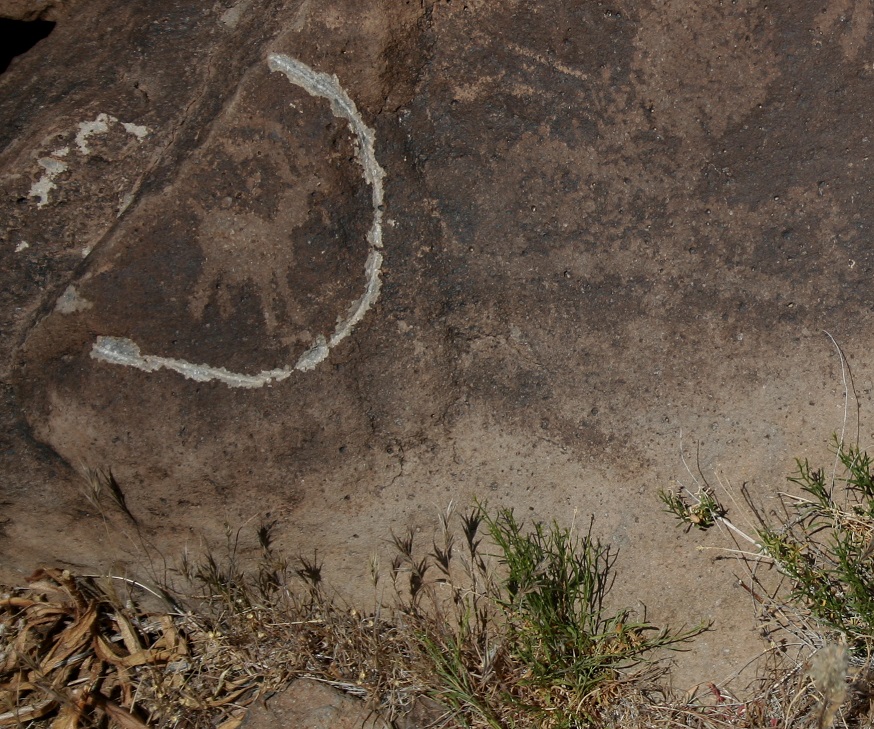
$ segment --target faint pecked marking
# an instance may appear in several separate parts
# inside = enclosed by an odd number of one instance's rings
[[[269,70],[283,72],[291,83],[301,87],[311,95],[327,99],[335,116],[346,119],[359,142],[357,154],[366,182],[372,187],[373,223],[367,235],[369,252],[365,265],[365,289],[363,295],[350,306],[345,317],[340,318],[329,340],[321,335],[317,336],[315,345],[301,355],[294,365],[250,375],[232,372],[224,368],[192,363],[185,360],[142,354],[138,345],[130,339],[120,337],[98,336],[90,354],[92,358],[108,363],[134,367],[149,373],[163,368],[174,371],[190,379],[201,382],[216,380],[232,387],[259,388],[271,382],[279,382],[286,379],[295,371],[309,371],[326,359],[331,349],[350,334],[379,296],[381,284],[380,275],[382,260],[382,225],[384,192],[383,185],[384,171],[376,160],[374,148],[375,134],[362,120],[354,103],[340,85],[336,76],[315,71],[299,61],[283,54],[271,54],[268,58]]]

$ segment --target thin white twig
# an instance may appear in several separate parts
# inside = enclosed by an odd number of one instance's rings
[[[703,486],[699,481],[690,468],[685,458],[683,443],[683,434],[681,429],[680,434],[680,450],[681,460],[688,473],[699,490],[703,490]],[[699,470],[700,473],[700,467]]]
[[[90,575],[82,575],[83,578],[96,579],[108,578],[122,581],[126,583],[139,588],[149,593],[165,602],[172,604],[175,608],[179,609],[179,605],[174,602],[168,595],[162,594],[142,583],[127,577],[112,575],[104,575],[92,574]],[[179,612],[177,613],[167,613],[177,615],[184,618],[184,613]]]
[[[833,472],[831,482],[834,485],[840,459],[840,454],[842,453],[848,416],[849,396],[849,389],[847,379],[846,360],[841,348],[829,331],[824,330],[824,332],[829,338],[838,353],[841,366],[842,381],[844,389],[844,411],[840,437],[833,467]]]
[[[716,520],[721,523],[734,532],[734,533],[761,550],[763,546],[744,532],[725,517],[717,516]]]

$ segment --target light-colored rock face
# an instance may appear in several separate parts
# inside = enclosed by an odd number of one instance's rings
[[[365,593],[368,555],[408,524],[430,535],[437,507],[481,497],[542,520],[595,519],[597,533],[621,548],[615,600],[646,604],[655,622],[691,623],[713,617],[718,631],[699,641],[677,685],[728,674],[759,652],[746,593],[734,587],[733,564],[713,561],[661,511],[656,491],[714,474],[768,502],[797,457],[827,458],[827,440],[844,420],[843,379],[827,329],[847,352],[869,423],[874,371],[867,355],[874,325],[870,135],[863,121],[874,114],[870,60],[855,50],[869,20],[862,3],[847,3],[840,23],[814,3],[568,3],[560,0],[451,3],[251,0],[199,3],[80,1],[74,29],[63,25],[0,78],[0,468],[0,552],[7,575],[59,557],[81,565],[143,562],[143,554],[120,556],[130,544],[159,544],[167,559],[203,535],[218,543],[226,521],[279,520],[277,534],[294,555],[318,547],[328,578]],[[373,136],[373,157],[385,173],[381,203],[364,171],[366,140],[329,100],[295,84],[267,63],[278,52],[336,80]],[[142,541],[127,539],[128,523],[107,510],[109,528],[81,497],[74,466],[112,467],[142,528]],[[354,320],[348,335],[330,344],[343,322]],[[381,247],[372,240],[377,211],[381,217]],[[701,538],[710,547],[726,545],[715,533]],[[251,375],[259,387],[231,387]]]

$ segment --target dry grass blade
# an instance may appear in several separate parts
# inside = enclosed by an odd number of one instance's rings
[[[103,474],[104,481],[111,498],[116,505],[131,521],[134,525],[138,525],[138,521],[127,506],[125,496],[111,469],[107,469]]]
[[[105,469],[94,469],[83,464],[81,468],[84,481],[82,492],[86,499],[101,515],[105,517],[102,504],[102,498],[105,493],[110,501],[137,527],[139,523],[126,504],[126,498],[120,485],[110,468]]]
[[[694,632],[656,630],[629,610],[606,609],[604,598],[611,586],[615,552],[584,531],[537,523],[523,525],[506,509],[493,518],[479,506],[460,517],[461,535],[456,543],[449,509],[441,514],[436,532],[417,549],[412,531],[392,538],[397,552],[390,561],[395,593],[386,601],[378,588],[373,612],[362,613],[330,595],[317,554],[292,566],[274,553],[270,525],[260,527],[251,547],[240,543],[240,531],[228,530],[227,555],[187,558],[182,573],[189,581],[166,614],[145,613],[132,598],[140,583],[124,578],[133,595],[123,603],[108,581],[74,576],[59,570],[38,571],[30,588],[0,601],[0,728],[38,722],[37,729],[240,729],[246,706],[266,692],[280,690],[296,677],[311,677],[364,700],[368,708],[393,722],[427,696],[434,711],[420,726],[567,729],[749,728],[825,729],[840,715],[852,728],[858,724],[868,673],[847,687],[839,660],[825,661],[839,669],[819,674],[791,661],[777,631],[794,630],[811,643],[819,639],[812,624],[799,624],[788,606],[755,576],[747,587],[772,643],[765,679],[740,698],[721,684],[680,700],[664,689],[656,650],[690,638]],[[378,558],[369,561],[373,588],[390,586],[380,582]]]
[[[141,651],[143,646],[138,636],[131,623],[125,615],[119,611],[115,611],[113,616],[119,633],[127,650],[131,654],[135,654]]]
[[[230,717],[218,725],[215,729],[238,729],[245,719],[246,715],[246,711],[240,711]]]
[[[100,471],[89,467],[83,464],[81,467],[84,484],[82,488],[82,492],[86,500],[102,515],[101,495],[103,490],[103,481]]]

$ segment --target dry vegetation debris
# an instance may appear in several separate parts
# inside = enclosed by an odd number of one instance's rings
[[[711,682],[695,695],[678,697],[665,688],[665,649],[683,647],[707,626],[676,630],[652,625],[629,609],[606,608],[605,599],[613,584],[616,553],[593,536],[592,528],[520,523],[510,509],[492,513],[482,504],[456,516],[451,507],[441,514],[432,541],[422,549],[414,532],[393,536],[394,556],[385,575],[375,557],[369,567],[375,595],[391,594],[369,612],[350,607],[326,588],[317,556],[289,561],[274,551],[271,524],[257,528],[257,559],[241,559],[241,531],[228,530],[224,552],[183,558],[173,578],[155,587],[123,577],[78,576],[59,569],[38,570],[27,587],[10,590],[0,598],[0,726],[62,729],[237,728],[251,703],[305,676],[362,699],[369,710],[400,727],[413,706],[428,706],[427,723],[434,727],[575,729],[579,727],[782,727],[870,726],[871,711],[870,626],[856,582],[847,586],[848,564],[834,546],[867,559],[871,529],[870,461],[855,449],[842,454],[850,475],[843,484],[857,496],[839,507],[820,473],[801,463],[796,481],[813,497],[789,502],[801,512],[782,529],[763,528],[757,535],[760,554],[738,551],[749,570],[745,586],[759,609],[763,635],[768,641],[756,682],[741,692]],[[706,497],[663,495],[664,504],[686,524],[704,528],[727,522],[727,512],[709,489]],[[804,587],[808,577],[828,586],[829,606]],[[791,584],[776,588],[760,572],[771,567]]]

